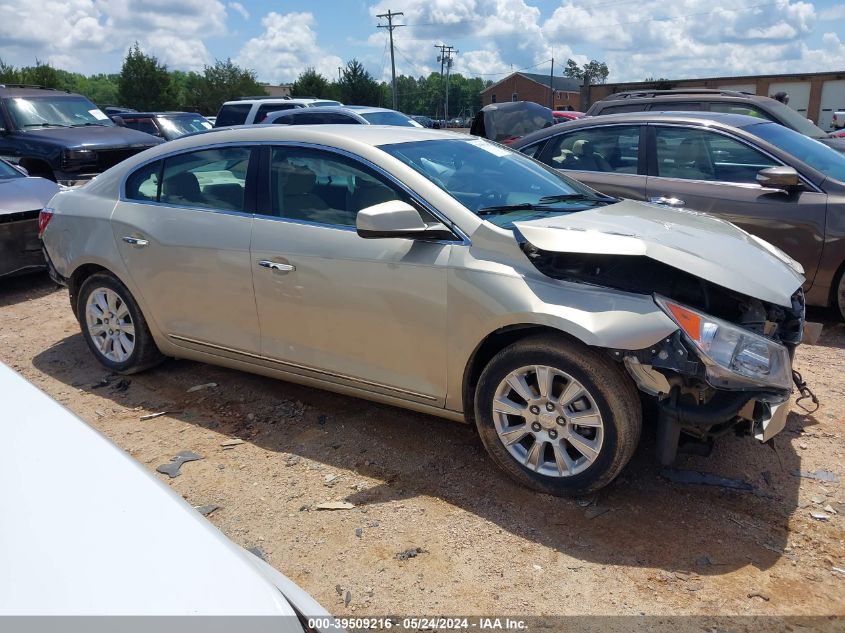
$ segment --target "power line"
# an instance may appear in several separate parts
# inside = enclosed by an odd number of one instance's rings
[[[392,93],[393,109],[397,109],[396,79],[394,55],[393,34],[394,29],[406,25],[393,23],[393,18],[405,15],[401,12],[393,12],[389,9],[386,14],[380,14],[375,17],[380,18],[387,18],[388,22],[386,25],[381,24],[377,25],[380,28],[387,28],[389,33],[392,73]]]

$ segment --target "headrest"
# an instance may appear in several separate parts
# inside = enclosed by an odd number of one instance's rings
[[[577,156],[587,156],[593,154],[593,145],[590,141],[583,139],[575,141],[573,145],[573,153]]]
[[[162,190],[164,195],[169,196],[176,196],[190,200],[199,200],[202,196],[199,184],[195,175],[191,172],[185,171],[165,178],[162,184]]]
[[[287,196],[292,195],[303,195],[312,191],[316,182],[316,174],[311,170],[305,167],[290,165],[286,165],[279,168],[278,173],[280,183],[282,187],[283,195]]]

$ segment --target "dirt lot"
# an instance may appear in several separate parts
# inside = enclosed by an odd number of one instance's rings
[[[754,484],[751,492],[669,482],[652,459],[653,438],[647,434],[632,463],[615,484],[587,503],[533,494],[507,481],[491,464],[469,426],[255,376],[186,361],[170,361],[151,371],[125,379],[110,377],[88,352],[68,306],[66,291],[39,276],[0,282],[0,361],[11,366],[113,440],[152,470],[186,448],[205,458],[185,465],[170,485],[194,505],[218,504],[209,519],[237,544],[256,549],[337,615],[542,614],[845,614],[845,571],[845,538],[845,328],[820,311],[810,317],[827,321],[820,345],[800,348],[796,363],[823,403],[812,416],[793,406],[788,426],[770,448],[750,439],[723,438],[710,458],[682,456],[676,467],[713,473]],[[353,502],[354,510],[321,511],[314,508],[323,501]],[[799,476],[800,471],[836,472],[839,482],[827,482]],[[212,382],[219,386],[188,393],[189,387]],[[142,422],[140,416],[163,411],[169,414]],[[220,445],[233,437],[244,441],[230,449]],[[411,549],[418,555],[400,561],[396,554]],[[811,512],[828,514],[828,520],[813,519]],[[167,538],[166,527],[149,538]]]

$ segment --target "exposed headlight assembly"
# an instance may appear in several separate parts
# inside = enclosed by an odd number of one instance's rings
[[[734,389],[748,389],[764,387],[772,387],[790,390],[792,383],[791,360],[787,348],[782,345],[730,323],[682,305],[663,297],[656,296],[655,301],[680,328],[687,338],[697,349],[706,367],[706,378],[712,386]]]

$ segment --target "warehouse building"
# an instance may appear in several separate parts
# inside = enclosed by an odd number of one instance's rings
[[[580,80],[566,77],[520,72],[515,72],[489,87],[481,92],[483,105],[512,101],[531,101],[549,107],[555,110],[581,110],[581,91]]]

